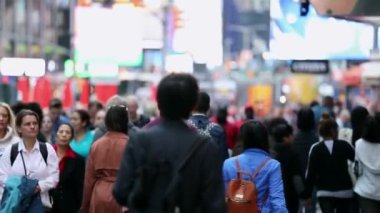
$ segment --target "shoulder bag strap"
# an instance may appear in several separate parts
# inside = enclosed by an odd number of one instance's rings
[[[174,174],[179,173],[185,166],[194,153],[196,152],[199,147],[204,144],[205,137],[201,136],[202,135],[197,135],[195,140],[188,152],[187,152],[185,156],[180,163],[179,163],[177,168],[175,169]]]
[[[24,173],[26,177],[27,176],[27,172],[25,163],[22,151],[21,149],[19,152],[21,156],[24,169]]]
[[[175,189],[177,185],[180,180],[180,174],[182,170],[195,152],[204,144],[205,137],[201,136],[203,135],[198,134],[195,139],[194,143],[190,147],[189,151],[187,151],[185,156],[180,162],[176,168],[173,173],[173,177],[172,177],[168,186],[165,192],[163,202],[164,209],[170,209],[170,207],[174,205],[175,200]]]

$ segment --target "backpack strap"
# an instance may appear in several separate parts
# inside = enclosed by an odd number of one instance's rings
[[[265,159],[258,167],[253,174],[253,175],[254,180],[259,173],[264,167],[271,159],[270,157],[269,157]]]
[[[12,145],[10,155],[10,161],[12,167],[13,165],[13,164],[16,158],[17,158],[18,152],[18,143],[16,143]]]
[[[39,148],[44,161],[47,166],[47,159],[48,155],[47,146],[45,143],[39,142]]]
[[[241,179],[241,169],[238,157],[236,157],[235,162],[237,174],[237,178],[240,179]]]
[[[18,151],[18,143],[14,143],[11,148],[10,159],[11,166],[13,166],[14,162],[17,157],[19,152]],[[39,146],[40,152],[42,156],[45,163],[47,164],[47,160],[48,154],[47,147],[45,143],[39,142]]]
[[[237,174],[237,179],[242,179],[242,175],[244,175],[248,176],[251,181],[253,181],[253,177],[249,172],[241,170],[240,162],[239,161],[238,157],[236,157],[235,162]]]

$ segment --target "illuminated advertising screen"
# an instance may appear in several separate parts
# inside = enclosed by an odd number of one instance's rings
[[[289,60],[317,60],[334,59],[340,60],[351,59],[368,59],[370,55],[370,51],[374,45],[374,29],[372,25],[328,17],[322,17],[318,15],[315,9],[311,6],[307,16],[300,16],[300,2],[292,0],[271,0],[271,7],[270,14],[271,18],[270,41],[270,54],[272,59]]]
[[[219,0],[194,0],[190,1],[186,0],[173,0],[173,6],[178,12],[178,20],[174,20],[178,23],[172,23],[175,25],[173,31],[168,34],[172,37],[171,46],[173,53],[187,53],[193,56],[194,63],[207,64],[208,67],[213,67],[220,66],[223,61],[222,22],[222,2]]]
[[[95,63],[115,64],[121,66],[141,66],[143,59],[143,55],[142,51],[143,47],[143,25],[141,24],[143,19],[141,9],[125,3],[125,5],[112,8],[92,7],[76,7],[75,12],[74,47],[74,55],[75,61],[86,64]]]

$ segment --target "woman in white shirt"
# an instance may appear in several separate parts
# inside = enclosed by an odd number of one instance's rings
[[[15,117],[9,105],[3,102],[0,102],[0,158],[3,154],[3,153],[7,146],[8,146],[19,141],[19,137],[17,135],[14,130]]]
[[[19,142],[11,146],[7,147],[0,161],[0,178],[1,188],[3,188],[8,176],[24,176],[26,172],[27,178],[38,180],[38,184],[35,190],[36,193],[40,193],[43,206],[49,210],[52,206],[48,192],[55,187],[59,180],[58,158],[52,146],[47,143],[40,143],[37,139],[37,135],[39,131],[39,118],[37,114],[30,110],[22,110],[17,114],[16,121],[16,129],[21,138]]]
[[[376,213],[380,212],[380,163],[379,159],[380,147],[380,115],[377,114],[376,116],[371,116],[367,117],[364,127],[362,138],[356,142],[356,160],[359,165],[359,176],[354,188],[354,190],[359,196],[359,203],[362,213]]]

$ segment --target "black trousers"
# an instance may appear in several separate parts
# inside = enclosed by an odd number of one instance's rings
[[[360,196],[359,199],[359,204],[362,213],[379,213],[380,211],[380,201],[370,199],[366,198]]]
[[[349,212],[350,206],[351,201],[352,203],[352,199],[337,198],[331,197],[319,197],[318,199],[321,209],[323,213],[345,213]]]

